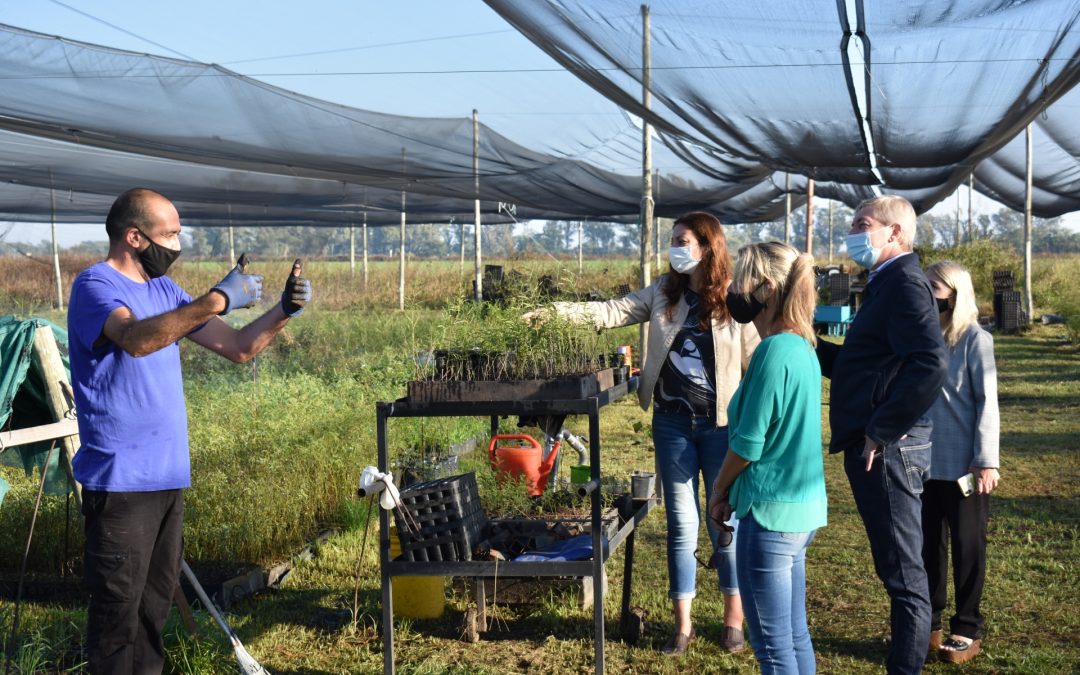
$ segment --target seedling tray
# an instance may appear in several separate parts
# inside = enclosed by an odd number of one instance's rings
[[[615,381],[614,369],[605,369],[592,373],[543,379],[511,380],[424,380],[412,381],[407,384],[407,396],[410,403],[474,402],[562,400],[573,400],[589,398],[612,387]]]

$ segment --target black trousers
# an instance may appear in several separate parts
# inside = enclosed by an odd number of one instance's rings
[[[951,545],[953,579],[956,610],[950,622],[950,633],[974,639],[981,639],[984,623],[980,608],[981,597],[985,581],[987,528],[989,508],[989,495],[973,494],[965,498],[955,481],[930,480],[926,482],[923,496],[923,553],[928,579],[932,613],[932,629],[942,628],[942,615],[947,603],[948,556]]]
[[[86,540],[83,583],[90,593],[87,632],[87,649],[90,673],[94,675],[145,675],[162,673],[165,657],[162,632],[177,585],[182,552],[183,490],[148,492],[104,492],[87,490],[83,492]]]

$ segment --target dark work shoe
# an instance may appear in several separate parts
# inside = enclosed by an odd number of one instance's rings
[[[662,653],[668,656],[681,656],[687,651],[690,643],[695,639],[696,634],[692,626],[689,634],[680,633],[673,635],[661,649]]]
[[[742,651],[745,647],[745,640],[743,631],[741,629],[725,626],[723,630],[723,636],[720,642],[720,646],[730,653],[736,653]]]

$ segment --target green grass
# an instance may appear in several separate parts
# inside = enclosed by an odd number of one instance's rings
[[[381,671],[380,596],[374,525],[363,548],[367,506],[351,497],[362,466],[375,461],[374,402],[399,397],[415,370],[410,356],[439,338],[442,313],[434,308],[389,312],[345,302],[338,311],[315,305],[251,366],[235,366],[184,346],[195,486],[188,492],[187,548],[190,559],[274,561],[287,557],[322,527],[337,526],[341,533],[316,546],[314,559],[299,562],[282,588],[240,603],[229,616],[248,649],[274,673],[372,673]],[[1076,564],[1080,546],[1080,355],[1062,326],[1036,327],[1023,335],[995,335],[1000,375],[1002,422],[1002,484],[992,497],[984,654],[964,668],[970,672],[1074,672],[1080,668],[1080,573]],[[447,584],[447,612],[441,620],[397,622],[398,670],[408,673],[582,672],[591,670],[593,651],[591,613],[576,609],[572,594],[546,592],[534,606],[497,605],[498,626],[473,645],[461,640],[463,617],[471,596],[456,582]],[[825,458],[831,518],[809,551],[809,612],[820,672],[880,673],[889,611],[838,457]],[[609,579],[607,659],[612,672],[756,672],[753,654],[728,655],[718,648],[722,597],[702,569],[694,612],[699,638],[688,656],[674,663],[656,652],[672,631],[664,557],[663,511],[652,513],[638,533],[632,604],[645,612],[646,635],[636,647],[617,640],[622,549],[606,567]],[[86,615],[78,604],[26,603],[14,656],[21,672],[81,672],[81,634]],[[605,410],[601,417],[605,474],[621,475],[653,465],[648,414],[626,399]],[[187,636],[174,619],[167,630],[171,673],[233,673],[233,651],[205,614],[199,614],[199,636]],[[65,547],[65,500],[46,498],[35,535],[32,569],[54,574],[76,572],[81,539],[75,519]],[[17,571],[35,486],[32,479],[2,468],[13,488],[0,511],[0,570]],[[457,442],[485,431],[486,419],[391,420],[391,449],[395,456],[430,442]],[[1063,312],[1052,298],[1069,297],[1068,275],[1076,260],[1047,261],[1046,286],[1037,288],[1040,309]],[[0,599],[0,647],[7,651],[12,604]],[[486,504],[514,505],[483,476],[481,495]],[[636,328],[602,334],[609,346],[635,341]],[[585,433],[585,419],[569,419],[566,426]],[[932,662],[927,672],[952,672],[956,668]],[[356,606],[353,601],[357,566],[361,574]]]

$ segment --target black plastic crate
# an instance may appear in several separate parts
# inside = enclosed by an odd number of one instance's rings
[[[1013,307],[1018,309],[1021,305],[1021,295],[1019,291],[1002,291],[994,293],[993,304],[993,310],[995,318],[995,324],[998,328],[1002,328],[1002,322],[1005,317],[1006,312],[1016,311]]]
[[[1006,291],[1013,291],[1015,288],[1015,279],[1012,270],[999,270],[992,272],[993,285],[993,289],[995,293]]]
[[[474,473],[469,473],[416,484],[401,491],[401,501],[419,528],[419,532],[413,532],[396,508],[394,512],[402,550],[399,560],[425,562],[430,561],[458,561],[471,560],[474,548],[480,541],[486,521],[480,502]]]
[[[840,306],[848,305],[850,298],[850,274],[842,272],[829,275],[828,279],[829,287],[829,305]]]

